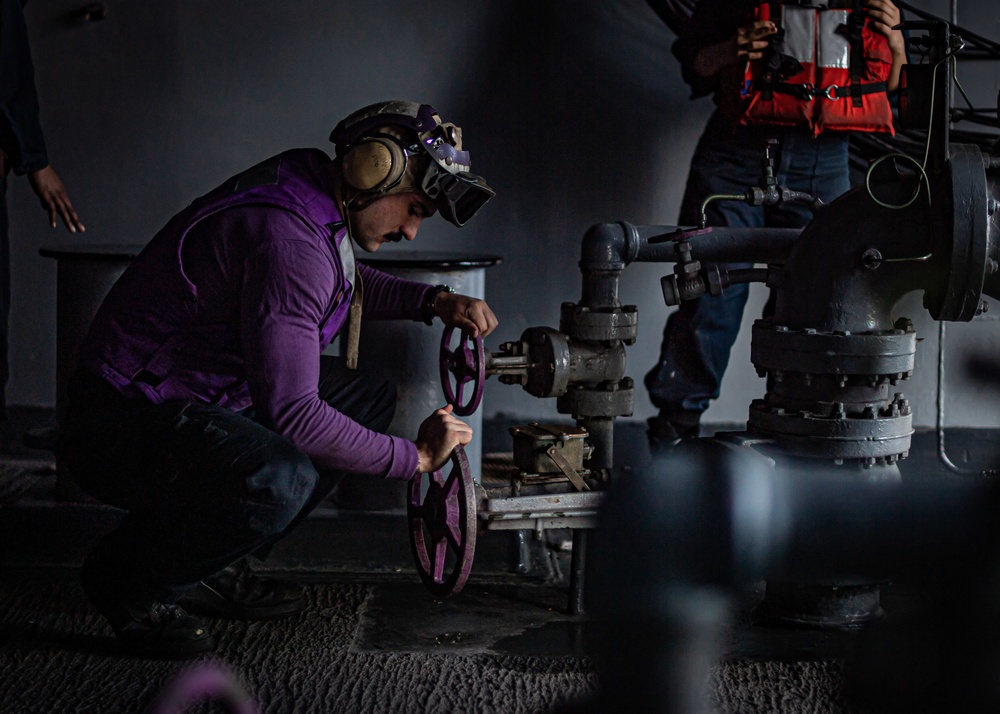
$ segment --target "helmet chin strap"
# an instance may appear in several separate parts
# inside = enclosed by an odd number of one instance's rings
[[[345,356],[348,369],[357,369],[359,349],[359,338],[363,307],[363,286],[360,272],[355,262],[355,272],[352,284],[353,288],[346,323],[346,337]],[[354,237],[350,214],[353,210],[350,205],[358,195],[353,198],[341,200],[343,218],[347,239],[351,242],[352,250],[358,245]]]
[[[342,202],[345,210],[354,211],[359,211],[363,210],[372,204],[378,197],[370,195],[366,196],[364,192],[356,191],[349,199],[345,198]]]
[[[371,205],[380,197],[377,196],[365,195],[365,192],[353,190],[342,184],[341,185],[341,197],[342,216],[348,237],[354,245],[358,245],[354,235],[351,217],[351,213],[363,210]],[[346,197],[349,191],[353,194],[350,198]]]
[[[355,243],[350,217],[351,210],[347,200],[341,200],[342,207],[343,219],[348,239],[353,243]]]

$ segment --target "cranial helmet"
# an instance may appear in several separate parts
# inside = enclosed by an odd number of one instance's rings
[[[459,127],[450,123],[442,123],[436,111],[429,105],[405,101],[384,101],[362,108],[339,122],[330,135],[341,163],[344,181],[357,197],[368,203],[384,196],[405,191],[422,190],[436,205],[444,218],[457,226],[463,226],[495,194],[482,177],[470,173],[470,152],[462,150],[462,133]]]

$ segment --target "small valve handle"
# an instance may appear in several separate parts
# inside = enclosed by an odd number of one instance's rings
[[[456,328],[446,327],[442,337],[440,353],[440,373],[442,386],[447,402],[453,406],[453,413],[458,416],[469,416],[475,412],[482,400],[485,378],[485,355],[481,335],[473,338],[461,332],[459,342],[454,348],[450,347]],[[467,401],[463,402],[465,386],[471,382],[471,392]]]

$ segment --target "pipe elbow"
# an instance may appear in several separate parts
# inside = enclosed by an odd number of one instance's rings
[[[595,224],[585,233],[582,242],[580,266],[582,270],[621,270],[638,256],[639,243],[640,241],[638,231],[633,225],[623,222]]]

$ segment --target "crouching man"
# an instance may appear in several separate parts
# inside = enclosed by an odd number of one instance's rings
[[[174,216],[129,266],[104,301],[80,350],[79,368],[71,381],[58,455],[78,483],[99,500],[127,510],[126,518],[87,557],[81,575],[84,589],[128,653],[179,659],[210,651],[215,645],[207,626],[188,612],[248,620],[290,616],[306,606],[301,587],[256,575],[251,566],[328,495],[344,472],[405,481],[443,466],[454,448],[471,440],[472,429],[444,407],[425,419],[413,441],[384,434],[394,414],[395,385],[354,369],[359,319],[441,320],[474,336],[492,333],[498,321],[486,302],[434,286],[403,280],[355,262],[354,246],[373,253],[384,243],[414,239],[423,220],[437,212],[460,227],[494,194],[482,178],[474,175],[457,126],[443,122],[429,105],[394,100],[366,107],[348,116],[332,131],[335,159],[316,149],[288,150],[233,177]],[[339,332],[348,348],[344,360],[320,355]]]

